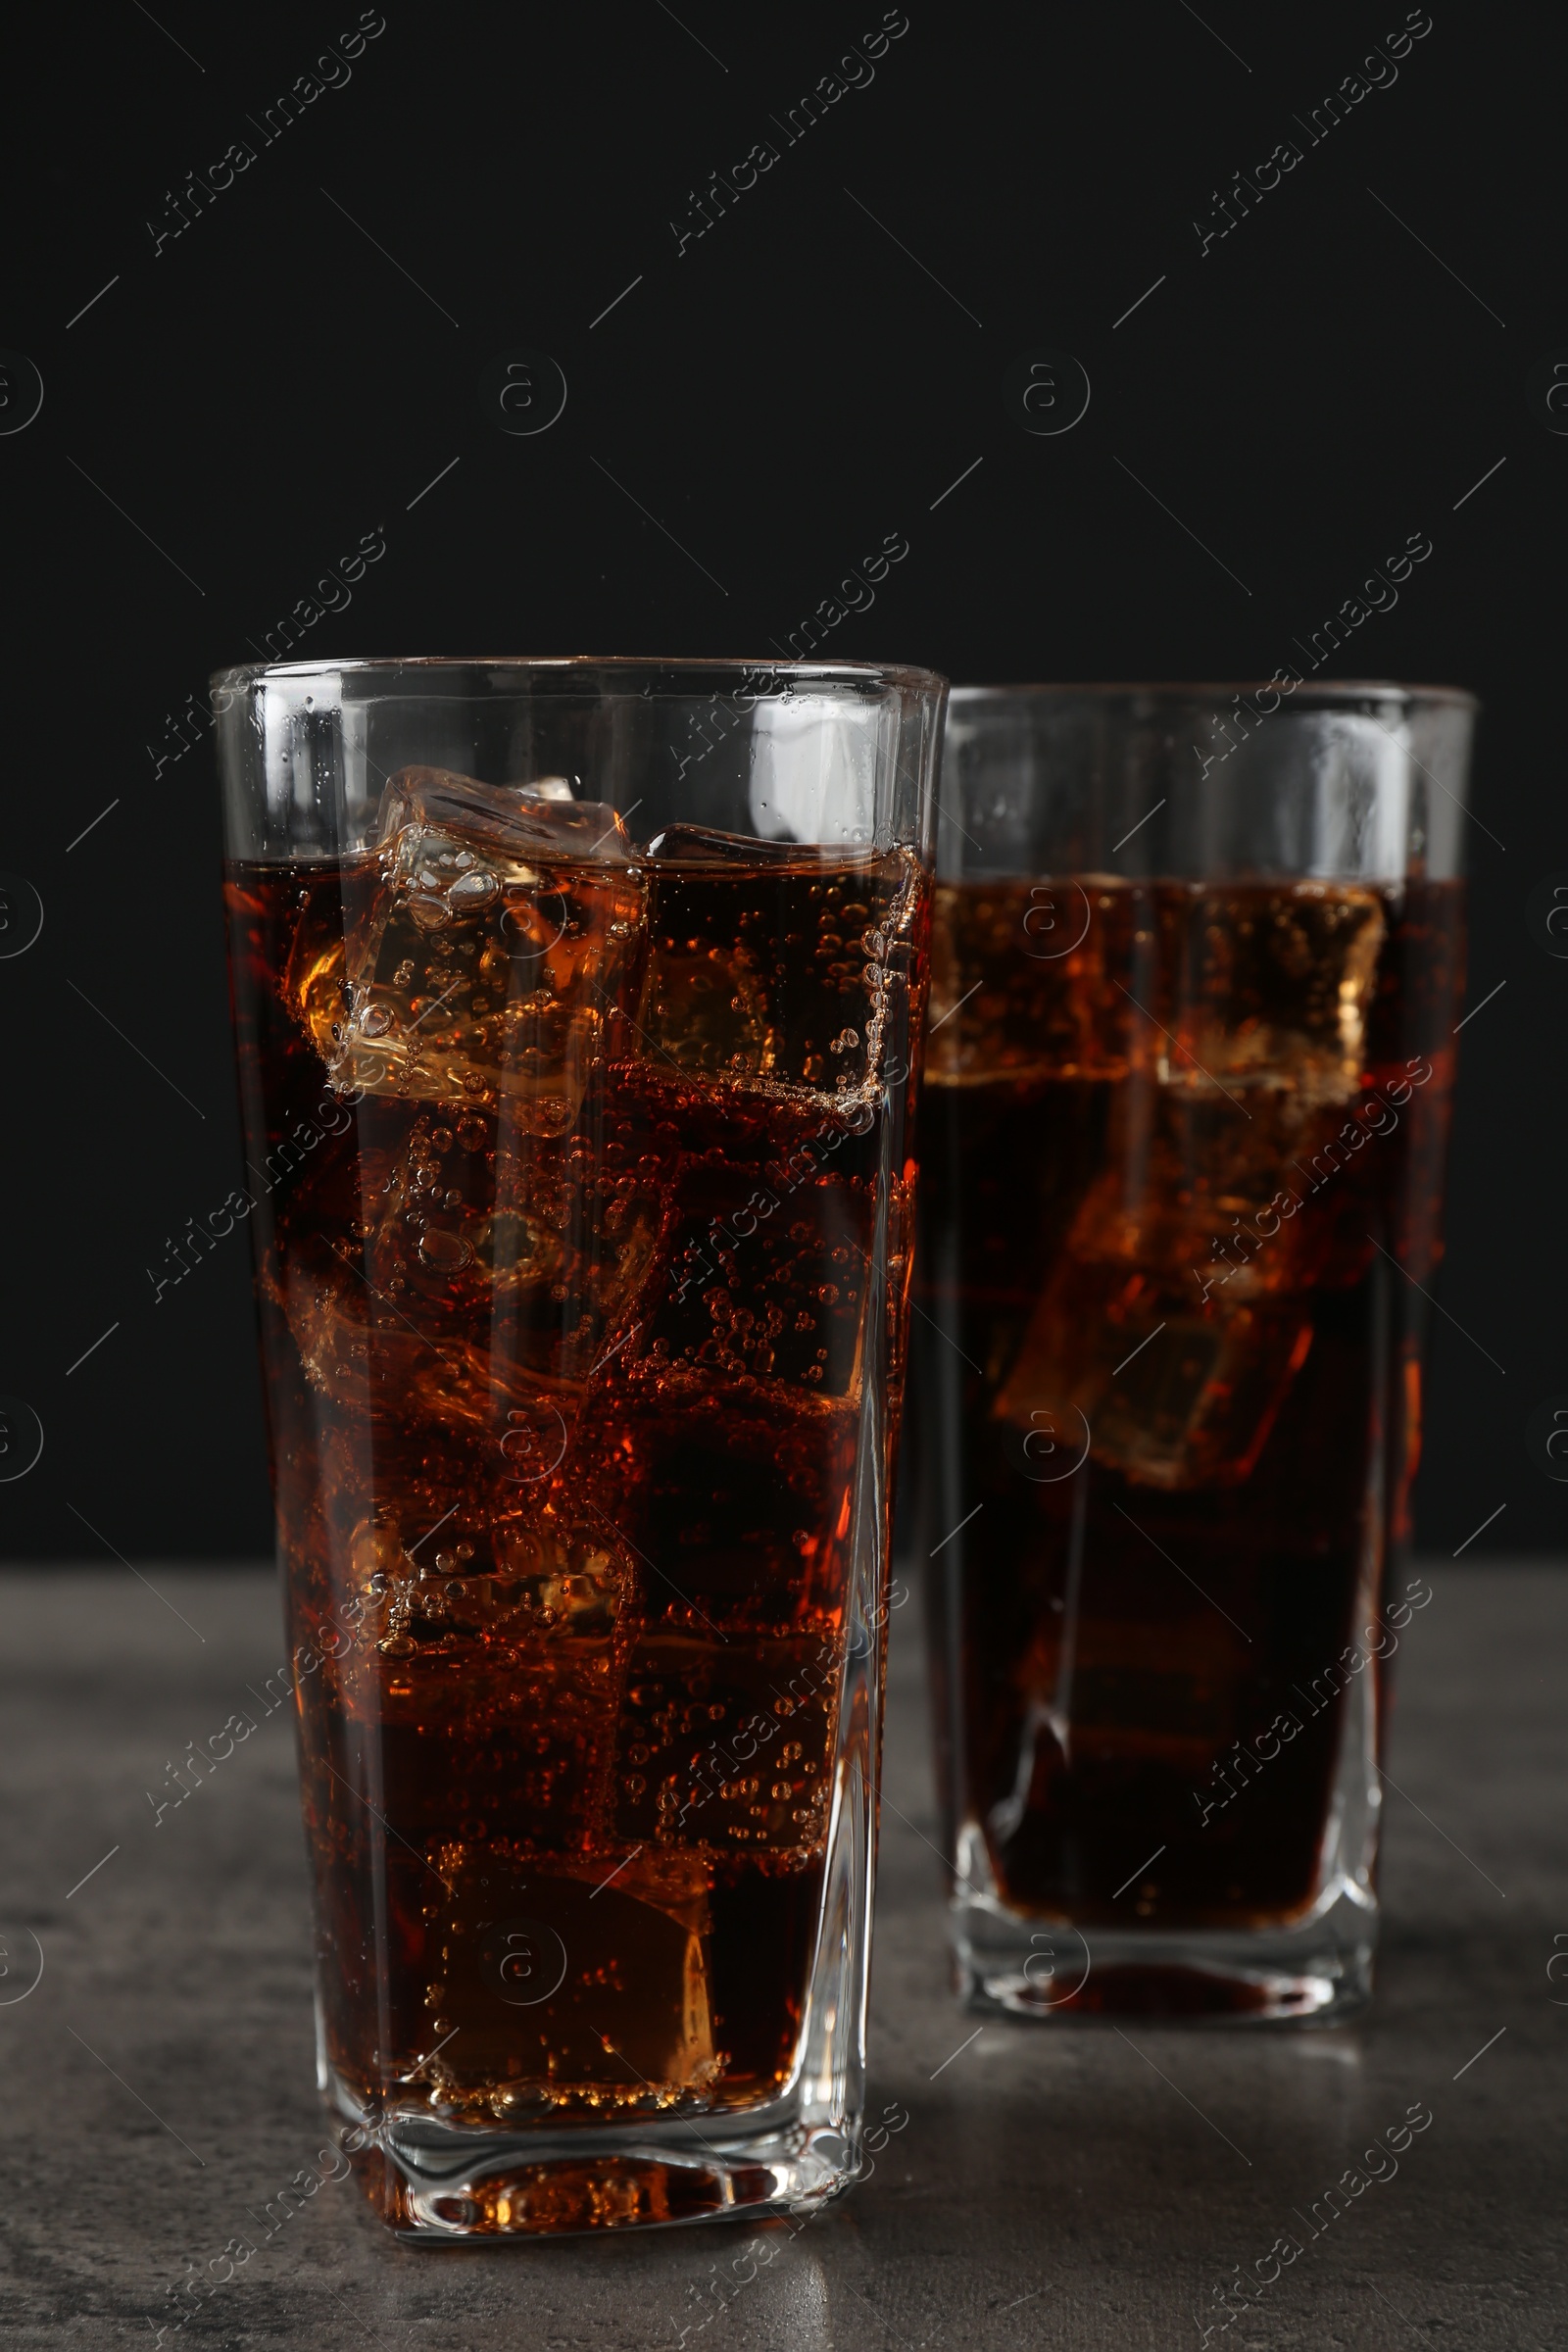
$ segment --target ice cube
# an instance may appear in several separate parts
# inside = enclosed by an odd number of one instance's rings
[[[911,945],[921,900],[918,868],[908,854],[772,843],[679,824],[657,836],[649,848],[652,945],[638,1025],[643,1050],[668,1065],[743,1084],[764,1081],[843,1104],[870,1099],[881,1083],[883,1047],[891,1017],[906,1008]]]
[[[613,1132],[596,1189],[608,1199],[600,1220],[627,1258],[608,1266],[603,1354],[633,1322],[638,1326],[636,1353],[693,1365],[716,1381],[756,1376],[800,1383],[821,1395],[857,1395],[867,1320],[881,1304],[866,1265],[876,1239],[881,1171],[874,1124],[860,1115],[803,1103],[799,1094],[760,1088],[740,1098],[643,1058],[616,1071],[612,1103]],[[555,1147],[534,1146],[542,1159]]]
[[[505,1099],[525,1127],[541,1135],[564,1135],[575,1119],[593,1065],[618,1046],[618,1029],[636,1002],[645,951],[642,885],[630,867],[631,846],[617,811],[604,805],[556,799],[528,788],[492,786],[440,770],[414,768],[393,777],[384,792],[380,819],[380,885],[368,916],[350,942],[346,980],[349,1007],[330,1071],[338,1089],[492,1107]]]
[[[805,1857],[822,1842],[832,1788],[832,1760],[841,1662],[834,1644],[811,1637],[726,1644],[670,1634],[649,1634],[631,1651],[621,1705],[614,1775],[615,1834],[622,1838],[724,1854],[755,1852]]]
[[[1135,1266],[1103,1261],[1064,1262],[1034,1312],[1022,1348],[991,1410],[1010,1434],[1014,1467],[1034,1479],[1069,1468],[1087,1423],[1092,1457],[1135,1483],[1169,1490],[1239,1483],[1250,1474],[1312,1340],[1312,1324],[1304,1302],[1294,1295],[1222,1309],[1195,1307],[1194,1300]]]
[[[279,1250],[263,1270],[263,1292],[283,1316],[310,1384],[345,1411],[348,1427],[403,1423],[444,1445],[466,1442],[450,1468],[490,1483],[515,1469],[514,1485],[558,1447],[563,1455],[582,1398],[582,1379],[609,1317],[637,1285],[652,1244],[635,1226],[624,1256],[607,1264],[591,1232],[570,1258],[571,1235],[549,1226],[540,1194],[530,1209],[494,1213],[485,1190],[491,1153],[451,1148],[454,1136],[421,1113],[402,1148],[361,1136],[358,1159],[321,1154],[278,1206]],[[579,1300],[555,1298],[551,1274],[587,1256]],[[486,1252],[509,1254],[492,1300]],[[491,1124],[468,1112],[458,1126],[482,1135]],[[438,1170],[446,1188],[432,1197],[426,1181]],[[473,1202],[468,1216],[448,1198]]]
[[[545,1671],[584,1671],[600,1701],[610,1704],[619,1675],[610,1673],[621,1615],[637,1591],[636,1562],[627,1545],[602,1518],[583,1515],[557,1480],[538,1497],[509,1505],[460,1490],[434,1522],[446,1494],[426,1485],[405,1502],[382,1480],[373,1516],[360,1522],[349,1552],[371,1612],[368,1621],[377,1641],[411,1647],[421,1659],[475,1652],[476,1645]]]
[[[707,1364],[671,1363],[656,1347],[633,1360],[630,1348],[606,1367],[590,1412],[583,1414],[568,1470],[577,1509],[631,1547],[639,1565],[645,1627],[701,1637],[725,1632],[778,1638],[836,1626],[847,1587],[861,1416],[855,1401],[820,1396],[785,1380],[729,1376]]]
[[[649,840],[647,856],[692,865],[705,865],[743,871],[794,871],[802,865],[840,856],[839,852],[729,833],[692,824],[676,823]]]
[[[1086,875],[1082,880],[1026,882],[1002,878],[988,885],[939,883],[934,891],[927,1069],[933,1084],[972,1085],[1056,1076],[1118,1079],[1127,1071],[1128,1004],[1106,977],[1137,919],[1136,902],[1124,885]]]
[[[692,2103],[719,2075],[709,1995],[709,1908],[706,1871],[699,1858],[667,1853],[600,1855],[574,1865],[554,1857],[543,1865],[492,1845],[448,1865],[449,1895],[432,1922],[428,1944],[434,1980],[427,1994],[430,2039],[440,2042],[435,2017],[450,2021],[448,2045],[429,2072],[437,2087],[431,2105],[462,2111],[475,2093],[497,2121],[589,2095],[596,2106],[657,2110]]]
[[[438,1457],[435,1476],[378,1474],[347,1545],[348,1569],[365,1612],[347,1675],[358,1704],[389,1715],[386,1785],[393,1817],[414,1839],[451,1838],[454,1820],[440,1792],[454,1771],[462,1780],[467,1816],[536,1853],[573,1855],[595,1849],[609,1831],[615,1726],[635,1624],[636,1562],[612,1532],[581,1519],[558,1484],[551,1497],[512,1506],[485,1494],[474,1479],[453,1485],[454,1464]],[[488,1720],[496,1738],[474,1734]]]
[[[1022,1446],[1045,1428],[1071,1437],[1080,1413],[1090,1425],[1094,1457],[1137,1482],[1171,1490],[1247,1478],[1311,1344],[1313,1285],[1354,1278],[1356,1235],[1350,1152],[1325,1153],[1361,1080],[1365,1031],[1386,924],[1378,894],[1352,886],[1302,883],[1164,890],[1149,921],[1158,950],[1142,1003],[1128,995],[1129,1065],[1110,1095],[1101,1175],[1087,1189],[993,1412]],[[1318,1153],[1337,1175],[1320,1180]]]
[[[867,1261],[876,1220],[873,1185],[833,1174],[832,1164],[802,1150],[792,1167],[782,1154],[766,1170],[731,1163],[718,1168],[694,1157],[671,1187],[667,1257],[682,1278],[649,1286],[645,1341],[671,1362],[690,1364],[717,1382],[758,1376],[804,1387],[823,1396],[858,1397],[868,1318],[875,1305]]]
[[[1311,1340],[1311,1287],[1333,1236],[1326,1219],[1268,1210],[1316,1116],[1295,1095],[1259,1088],[1243,1107],[1213,1089],[1199,1093],[1147,1076],[1127,1078],[1111,1097],[1103,1172],[1087,1190],[993,1411],[1019,1435],[1048,1428],[1072,1440],[1080,1413],[1091,1427],[1094,1457],[1138,1482],[1171,1489],[1237,1482],[1249,1474]],[[1297,1174],[1291,1196],[1308,1189]]]
[[[1360,1083],[1376,970],[1387,928],[1383,903],[1375,890],[1338,883],[1301,882],[1288,885],[1195,888],[1184,900],[1167,893],[1159,906],[1161,994],[1169,1007],[1154,1043],[1154,1063],[1162,1082],[1197,1095],[1221,1093],[1251,1109],[1254,1091],[1291,1095],[1298,1113],[1350,1100]]]
[[[536,1373],[566,1384],[583,1379],[635,1317],[637,1301],[652,1270],[662,1210],[662,1190],[639,1164],[607,1164],[590,1150],[538,1135],[514,1119],[510,1100],[499,1117],[421,1106],[376,1196],[376,1212],[367,1254],[371,1282],[415,1328],[440,1344],[465,1336],[486,1351],[497,1370],[497,1389],[511,1389],[514,1373]]]
[[[537,784],[493,785],[444,769],[409,766],[390,779],[383,794],[377,830],[380,843],[395,843],[404,869],[413,872],[442,857],[449,846],[455,852],[488,850],[501,867],[535,855],[627,864],[634,855],[620,813],[609,805],[575,800],[568,779],[557,776],[542,777]],[[469,872],[477,861],[471,857],[453,860]]]

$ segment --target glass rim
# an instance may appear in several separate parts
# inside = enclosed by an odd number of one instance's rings
[[[950,707],[992,699],[1046,697],[1106,702],[1116,699],[1138,699],[1174,704],[1205,698],[1276,692],[1283,702],[1308,701],[1323,704],[1399,700],[1407,705],[1426,704],[1450,706],[1480,711],[1480,699],[1468,689],[1446,685],[1411,684],[1388,679],[1329,679],[1300,681],[1287,688],[1279,678],[1212,680],[1038,681],[988,684],[952,682],[949,689]]]
[[[209,674],[210,688],[236,692],[266,680],[287,681],[462,670],[511,671],[522,678],[555,673],[665,673],[701,675],[715,673],[786,675],[791,685],[800,682],[942,694],[949,686],[945,674],[917,665],[893,662],[819,662],[782,658],[606,656],[576,654],[557,656],[497,655],[350,657],[345,659],[238,664],[216,669]],[[756,699],[768,699],[764,688]]]

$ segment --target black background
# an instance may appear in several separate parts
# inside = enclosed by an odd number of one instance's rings
[[[11,1558],[261,1554],[271,1543],[243,1229],[155,1305],[149,1267],[241,1177],[219,915],[216,790],[206,731],[178,756],[171,724],[217,664],[245,660],[368,531],[388,551],[300,654],[590,652],[768,656],[889,531],[911,550],[830,653],[931,663],[956,679],[1267,676],[1413,531],[1435,542],[1394,610],[1359,630],[1345,674],[1453,681],[1484,698],[1473,824],[1472,1007],[1505,983],[1466,1028],[1419,1535],[1445,1557],[1502,1505],[1478,1549],[1553,1547],[1563,1500],[1525,1450],[1531,1411],[1565,1388],[1562,1006],[1568,971],[1531,939],[1525,902],[1567,858],[1557,697],[1568,447],[1526,399],[1529,369],[1568,344],[1561,172],[1562,20],[1444,6],[1396,71],[1314,145],[1299,121],[1406,20],[1403,6],[1267,12],[1236,6],[910,7],[870,79],[789,146],[779,122],[882,17],[881,9],[455,8],[392,1],[347,80],[264,145],[263,115],[359,17],[356,8],[213,12],[168,1],[33,16],[8,73],[1,342],[41,371],[42,411],[0,442],[8,599],[1,866],[40,894],[43,933],[0,967],[7,1070],[0,1387],[42,1417],[43,1458],[0,1491],[0,1544]],[[1093,387],[1083,421],[1055,438],[1023,432],[1002,400],[1008,365],[1037,350],[1076,354]],[[569,396],[548,432],[510,438],[480,409],[480,371],[517,349],[554,356]],[[1302,162],[1200,255],[1218,191],[1293,138]],[[780,160],[699,238],[692,195],[765,139]],[[239,139],[257,160],[175,236],[171,195]]]

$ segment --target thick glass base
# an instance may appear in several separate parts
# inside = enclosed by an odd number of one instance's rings
[[[1030,1920],[967,1897],[953,1905],[951,1917],[956,1987],[971,2009],[1050,2020],[1127,2017],[1198,2018],[1251,2023],[1287,2021],[1336,2025],[1363,2008],[1371,1996],[1379,1916],[1363,1890],[1341,1884],[1308,1918],[1290,1926],[1234,1931],[1107,1929]]]
[[[401,2236],[419,2241],[568,2234],[808,2212],[847,2189],[860,2170],[859,2132],[805,2125],[776,2108],[755,2116],[492,2133],[444,2124],[425,2114],[387,2113],[378,2124],[358,2123],[345,2137],[362,2186],[378,2216]],[[339,2083],[334,2101],[341,2113],[351,2112],[352,2101]]]

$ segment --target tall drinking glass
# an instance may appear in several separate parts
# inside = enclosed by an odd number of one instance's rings
[[[1049,2018],[1086,2010],[1337,2017],[1369,1993],[1378,1923],[1376,1857],[1388,1664],[1427,1589],[1408,1575],[1409,1495],[1420,1447],[1422,1332],[1435,1271],[1462,963],[1460,832],[1474,703],[1464,693],[1279,680],[1267,685],[955,690],[944,751],[926,1093],[913,1419],[957,1978],[972,2002]]]
[[[906,1075],[925,1002],[931,776],[945,686],[928,672],[845,665],[508,660],[359,662],[228,670],[215,681],[229,859],[225,886],[271,1454],[316,1912],[319,2079],[383,2218],[419,2237],[606,2229],[820,2202],[858,2172],[892,1464],[900,1401],[912,1219]]]

